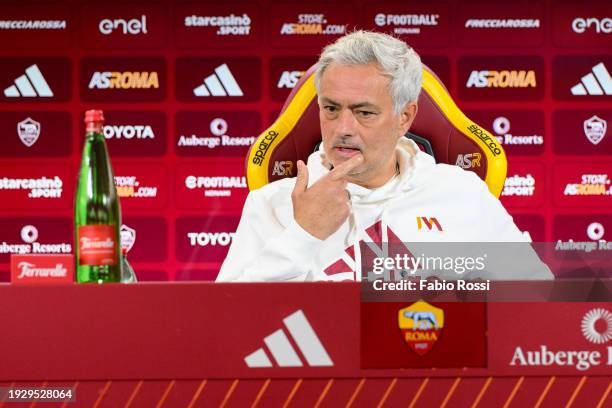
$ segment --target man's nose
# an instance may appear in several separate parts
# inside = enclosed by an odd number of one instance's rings
[[[357,122],[355,117],[352,111],[348,109],[342,109],[338,118],[338,123],[337,132],[342,135],[354,135],[355,133]]]

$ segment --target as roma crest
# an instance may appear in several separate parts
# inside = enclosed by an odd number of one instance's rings
[[[411,305],[398,311],[398,324],[404,340],[411,349],[417,354],[421,356],[429,352],[433,347],[439,338],[444,325],[444,310],[433,306],[424,301],[420,300]]]

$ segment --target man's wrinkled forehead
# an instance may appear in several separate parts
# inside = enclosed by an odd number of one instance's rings
[[[341,64],[333,62],[322,73],[318,98],[321,103],[324,98],[329,102],[340,104],[344,101],[350,100],[350,105],[365,104],[377,105],[376,100],[382,98],[391,97],[389,90],[390,86],[390,78],[382,72],[376,63],[372,63],[359,65],[353,64]]]

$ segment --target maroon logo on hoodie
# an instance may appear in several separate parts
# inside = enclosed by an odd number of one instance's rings
[[[364,230],[370,240],[359,240],[361,270],[366,272],[373,269],[364,266],[373,265],[374,259],[382,256],[387,257],[403,256],[404,254],[412,256],[409,250],[399,237],[393,232],[389,226],[386,226],[388,249],[388,254],[383,253],[383,230],[382,221],[379,220],[371,226]],[[355,249],[353,245],[346,247],[343,255],[324,269],[327,276],[331,277],[331,280],[346,280],[357,281],[357,273],[362,273],[361,271],[357,271]],[[394,274],[402,271],[394,270]],[[394,278],[399,279],[400,275]]]

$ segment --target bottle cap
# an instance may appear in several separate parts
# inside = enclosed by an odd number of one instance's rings
[[[85,117],[84,121],[85,123],[98,122],[104,122],[104,118],[103,111],[101,110],[89,110],[85,112]]]

